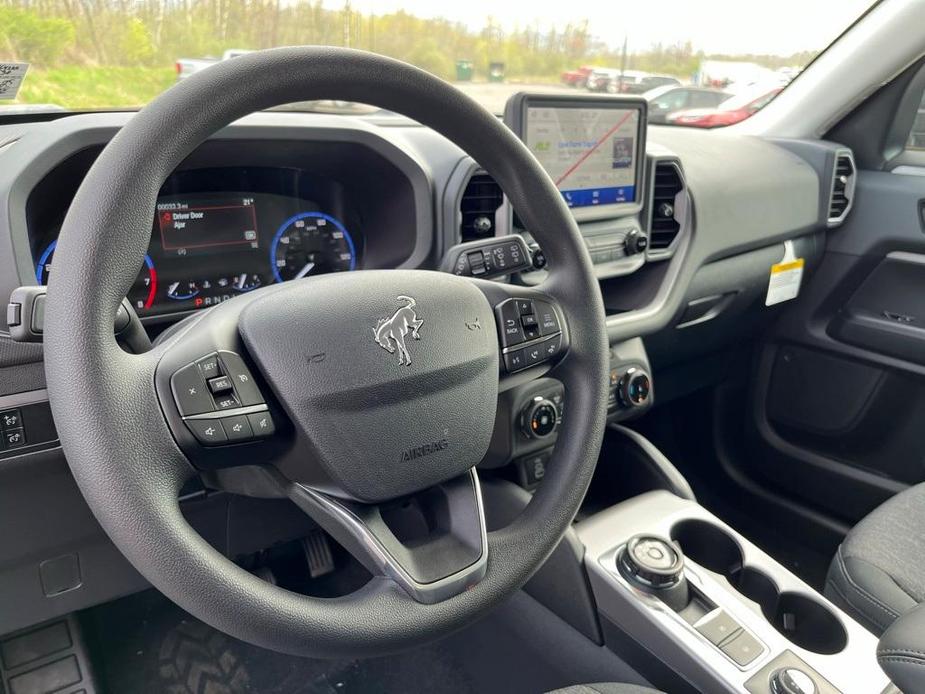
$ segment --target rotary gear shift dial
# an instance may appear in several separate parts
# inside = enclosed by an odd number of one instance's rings
[[[679,547],[668,540],[654,535],[641,534],[632,537],[618,555],[616,561],[619,571],[630,583],[643,590],[657,596],[676,611],[682,609],[688,604],[689,598],[687,582],[683,572],[684,564],[684,557]]]

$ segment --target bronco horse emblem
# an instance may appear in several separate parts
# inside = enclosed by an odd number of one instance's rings
[[[374,330],[375,342],[390,353],[398,352],[400,365],[407,365],[411,363],[411,357],[405,342],[405,337],[410,333],[415,340],[420,340],[419,329],[424,321],[418,318],[415,311],[416,302],[413,298],[406,296],[398,296],[397,300],[406,302],[406,305],[396,310],[392,317],[387,319],[383,318],[379,320]]]

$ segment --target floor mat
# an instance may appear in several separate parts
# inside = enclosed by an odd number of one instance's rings
[[[84,614],[82,620],[103,691],[113,694],[327,694],[415,692],[479,692],[461,662],[439,644],[396,656],[363,660],[328,661],[287,656],[253,646],[224,635],[192,617],[154,590],[94,609]]]

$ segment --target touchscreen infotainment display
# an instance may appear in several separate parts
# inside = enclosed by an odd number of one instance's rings
[[[641,110],[636,108],[564,105],[527,105],[522,136],[528,147],[556,184],[568,206],[574,208],[611,205],[636,202],[638,193],[637,164]]]

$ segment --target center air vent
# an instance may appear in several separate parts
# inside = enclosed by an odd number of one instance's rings
[[[461,199],[460,206],[461,221],[460,226],[460,233],[462,242],[470,241],[495,236],[496,212],[502,203],[503,197],[501,189],[492,177],[483,172],[476,172],[469,180]]]
[[[851,206],[853,197],[856,172],[852,155],[848,152],[841,152],[836,157],[828,214],[828,223],[837,224],[844,220]]]
[[[678,194],[683,190],[684,186],[678,166],[672,162],[660,162],[655,165],[653,196],[651,201],[649,247],[649,252],[663,251],[669,248],[677,236],[680,230],[680,224],[676,218],[675,201]]]

